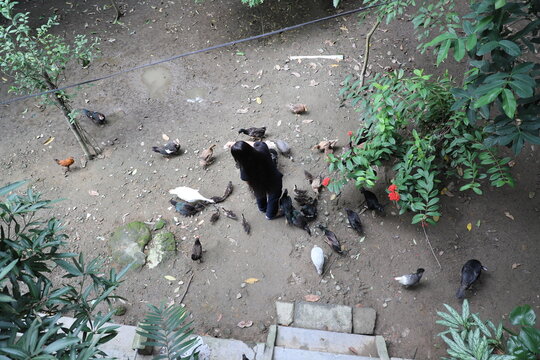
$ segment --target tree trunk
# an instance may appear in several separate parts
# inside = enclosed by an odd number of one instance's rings
[[[53,95],[54,99],[62,110],[68,122],[68,124],[77,141],[81,147],[87,159],[90,160],[99,153],[99,149],[90,144],[86,137],[82,133],[80,127],[75,120],[72,123],[70,116],[72,110],[63,97],[60,93],[54,91]],[[45,70],[42,74],[47,86],[50,90],[58,88],[52,81],[48,73]],[[95,154],[90,153],[89,145],[93,153]]]

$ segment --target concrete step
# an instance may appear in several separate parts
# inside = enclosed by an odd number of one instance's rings
[[[379,358],[361,356],[340,354],[334,354],[326,352],[308,351],[309,350],[294,349],[279,347],[274,348],[273,360],[379,360]]]
[[[370,357],[379,356],[375,336],[368,336],[344,333],[340,333],[318,330],[278,326],[275,346],[293,349],[300,349],[319,352],[350,355],[353,354]]]

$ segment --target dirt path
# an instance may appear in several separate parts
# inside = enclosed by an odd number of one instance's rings
[[[390,354],[402,357],[435,358],[444,354],[444,343],[435,335],[443,329],[434,323],[443,303],[459,306],[454,296],[463,262],[475,257],[490,269],[471,298],[471,309],[495,320],[509,313],[516,305],[528,303],[539,310],[540,167],[537,149],[528,148],[519,156],[513,169],[517,184],[515,188],[486,189],[484,197],[459,193],[443,199],[441,223],[427,231],[443,268],[439,269],[425,241],[421,227],[411,225],[409,216],[396,217],[390,204],[386,218],[367,212],[361,216],[367,235],[363,241],[347,226],[344,207],[359,210],[363,198],[350,184],[336,204],[325,191],[320,198],[320,221],[327,223],[350,252],[346,257],[331,256],[332,269],[322,282],[311,265],[309,253],[314,243],[322,247],[327,255],[331,253],[319,232],[310,237],[305,232],[287,226],[282,219],[267,222],[256,210],[254,201],[223,145],[228,141],[245,138],[236,133],[241,126],[267,126],[270,139],[284,139],[293,147],[293,160],[279,157],[285,188],[308,187],[302,171],[327,174],[323,156],[309,149],[320,140],[336,138],[345,145],[348,131],[357,128],[359,114],[339,101],[338,92],[344,76],[359,71],[358,59],[369,24],[359,25],[354,15],[265,39],[191,57],[132,73],[84,88],[75,101],[76,107],[86,107],[106,113],[110,122],[103,128],[86,121],[85,126],[104,148],[104,157],[81,167],[81,152],[55,108],[37,109],[35,101],[20,102],[1,109],[2,134],[0,166],[2,184],[26,178],[49,198],[66,198],[52,212],[65,220],[71,249],[89,254],[108,256],[106,242],[111,230],[127,221],[165,219],[178,240],[178,258],[157,267],[130,273],[120,291],[128,300],[128,313],[116,321],[134,325],[143,315],[146,303],[171,302],[184,292],[186,284],[170,283],[163,276],[169,274],[186,283],[192,270],[194,277],[184,302],[193,314],[195,331],[210,335],[260,341],[265,338],[265,328],[274,322],[274,300],[302,300],[306,294],[319,294],[322,302],[374,307],[378,314],[376,331],[390,341]],[[55,6],[62,17],[62,32],[86,31],[102,38],[103,57],[86,70],[78,70],[72,79],[90,78],[188,51],[284,27],[331,13],[323,3],[269,2],[256,9],[244,9],[237,0],[197,3],[181,1],[131,3],[122,25],[109,24],[114,10],[97,10],[104,2],[73,3],[73,9],[61,1],[33,2],[35,12],[45,13]],[[370,74],[390,68],[430,67],[429,57],[416,54],[410,22],[405,18],[383,28],[373,42]],[[184,218],[170,209],[168,189],[183,185],[199,189],[207,196],[220,195],[230,179],[235,191],[223,205],[246,217],[252,226],[252,236],[245,235],[239,222],[223,218],[210,226],[208,210],[193,218]],[[180,140],[185,153],[169,161],[150,151],[151,146],[162,143],[162,133]],[[426,268],[422,286],[412,291],[402,290],[391,278],[419,267]],[[206,170],[199,168],[197,153],[215,142],[217,161]],[[322,60],[288,62],[289,55],[344,54],[345,62]],[[201,265],[188,259],[194,236],[199,235],[206,251]],[[76,156],[76,164],[67,178],[51,159]],[[285,106],[291,102],[307,103],[310,112],[301,116],[292,115]],[[383,198],[389,179],[382,179],[375,191]],[[242,330],[235,325],[242,320],[253,320],[254,326]],[[261,281],[244,287],[243,281],[253,276]],[[3,84],[0,95],[5,99],[8,84]],[[51,135],[56,138],[49,146],[42,145]],[[474,225],[470,233],[465,226],[470,222]]]

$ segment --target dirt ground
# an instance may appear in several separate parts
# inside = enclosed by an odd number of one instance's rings
[[[146,305],[180,300],[191,273],[195,274],[183,302],[192,313],[196,333],[252,341],[264,341],[268,325],[275,323],[274,300],[301,301],[307,293],[321,295],[320,302],[374,307],[377,311],[376,333],[385,336],[392,356],[423,359],[438,358],[445,353],[444,343],[435,335],[443,329],[434,323],[443,303],[460,306],[454,296],[463,262],[476,257],[489,269],[474,291],[468,293],[473,311],[480,312],[482,318],[500,319],[520,304],[530,303],[538,312],[540,301],[540,240],[540,162],[537,148],[528,146],[513,166],[516,187],[499,189],[485,187],[485,196],[455,192],[455,196],[442,198],[442,218],[437,226],[430,226],[426,231],[443,268],[439,269],[419,226],[410,225],[410,216],[395,216],[395,208],[389,204],[385,218],[366,211],[361,217],[367,233],[364,242],[347,226],[344,207],[360,210],[363,196],[350,184],[336,203],[326,191],[320,196],[319,221],[327,223],[350,252],[345,257],[330,256],[331,269],[321,282],[310,260],[310,251],[315,243],[331,254],[319,231],[310,238],[304,231],[287,226],[283,219],[268,221],[258,212],[247,186],[240,181],[238,171],[224,143],[246,137],[237,134],[240,127],[267,126],[269,139],[284,139],[293,147],[293,158],[279,157],[285,188],[308,187],[302,171],[327,175],[324,156],[309,149],[320,140],[336,138],[345,145],[348,131],[358,128],[360,114],[338,98],[340,83],[349,73],[358,73],[369,21],[362,25],[354,14],[264,39],[184,58],[103,81],[81,89],[73,104],[106,113],[109,122],[102,128],[82,118],[85,127],[104,149],[102,158],[88,162],[84,168],[81,151],[56,108],[39,109],[33,99],[1,107],[0,184],[25,179],[48,198],[65,198],[54,207],[54,215],[65,220],[71,250],[108,257],[107,243],[111,230],[125,222],[140,220],[152,223],[162,216],[178,240],[178,257],[153,269],[130,272],[119,293],[127,298],[128,313],[115,321],[132,325],[142,318]],[[127,12],[120,24],[110,24],[114,10],[102,8],[106,1],[82,2],[34,1],[23,4],[35,15],[50,13],[54,8],[63,20],[57,30],[69,37],[76,33],[94,34],[102,38],[102,56],[87,69],[72,69],[67,73],[70,84],[181,53],[277,29],[334,13],[326,2],[270,1],[255,9],[244,8],[239,1],[138,1],[123,5]],[[418,54],[408,15],[375,33],[369,75],[392,68],[425,68],[433,72],[430,56]],[[194,218],[184,218],[170,207],[168,190],[183,185],[198,189],[206,196],[221,195],[230,180],[235,190],[223,206],[245,216],[252,226],[251,237],[245,234],[240,223],[223,217],[212,226],[208,209]],[[162,134],[179,139],[185,154],[168,160],[150,151],[151,146],[163,143]],[[427,269],[420,287],[405,291],[391,278],[421,267]],[[205,171],[198,165],[198,152],[216,143],[216,162]],[[288,61],[289,55],[345,55],[344,62],[326,60]],[[194,235],[200,236],[205,252],[202,264],[189,260]],[[67,177],[52,159],[74,156],[77,161]],[[285,108],[290,103],[307,103],[310,112],[298,117]],[[379,182],[374,191],[383,199],[390,180],[389,176]],[[244,319],[253,321],[253,327],[241,329],[236,324]],[[8,83],[2,82],[1,98],[8,98]],[[253,285],[241,285],[250,276],[261,280]],[[462,69],[450,64],[452,73],[458,76]],[[346,2],[346,9],[360,6],[358,2]],[[175,276],[176,282],[166,281],[165,275]],[[42,145],[50,137],[56,138],[48,145]]]

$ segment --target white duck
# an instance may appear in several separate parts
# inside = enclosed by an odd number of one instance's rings
[[[177,196],[181,199],[187,202],[191,203],[199,201],[203,201],[211,203],[214,203],[214,201],[201,195],[198,190],[183,186],[181,186],[174,189],[169,190],[169,193]]]
[[[323,250],[319,247],[315,245],[311,251],[311,259],[319,275],[322,275],[325,259]]]

